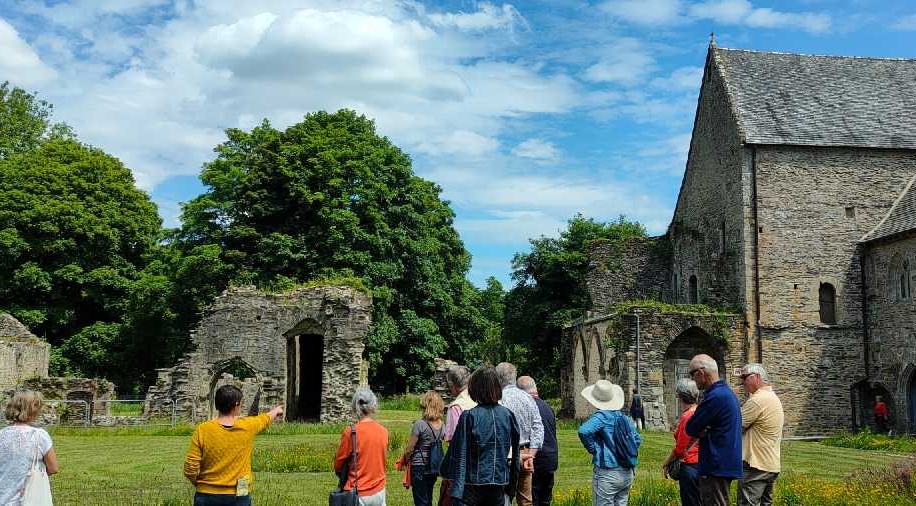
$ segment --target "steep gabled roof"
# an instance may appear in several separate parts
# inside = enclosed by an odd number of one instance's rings
[[[711,46],[713,56],[723,75],[745,143],[754,144],[867,147],[901,149],[916,149],[916,60],[802,55],[727,49]]]
[[[886,215],[876,226],[861,239],[862,242],[868,242],[890,237],[894,235],[916,229],[916,188],[914,188],[914,182],[916,182],[916,175],[909,182]]]
[[[26,340],[37,339],[37,337],[33,334],[21,323],[15,318],[9,314],[0,312],[0,338],[19,340]]]

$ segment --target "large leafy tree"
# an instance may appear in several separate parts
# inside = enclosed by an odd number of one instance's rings
[[[279,287],[314,279],[356,275],[371,287],[374,303],[374,324],[366,345],[375,384],[394,391],[427,387],[434,357],[463,351],[487,323],[472,307],[474,288],[465,280],[470,258],[453,226],[454,212],[439,196],[440,187],[413,174],[410,157],[376,132],[374,122],[348,109],[335,113],[319,112],[306,115],[303,121],[281,131],[266,122],[250,131],[227,129],[227,141],[216,148],[217,158],[205,166],[200,177],[209,190],[185,205],[176,245],[185,252],[210,245],[220,248],[221,277],[211,282],[223,286],[232,281]]]
[[[0,83],[0,160],[18,153],[23,153],[36,148],[45,140],[51,138],[71,138],[72,134],[70,127],[63,123],[51,123],[51,116],[53,108],[51,104],[20,88],[16,87],[11,88],[9,82]]]
[[[543,237],[530,240],[531,248],[528,253],[517,253],[513,259],[513,280],[516,285],[506,294],[504,329],[503,334],[508,345],[522,346],[527,352],[515,359],[538,380],[539,387],[546,395],[556,393],[559,379],[559,345],[563,326],[576,318],[583,316],[590,305],[585,279],[589,263],[589,247],[596,240],[619,242],[631,237],[645,237],[645,230],[641,225],[622,217],[612,222],[603,222],[577,215],[568,221],[568,225],[557,238]]]
[[[63,138],[46,139],[20,152],[21,144],[4,138],[6,145],[16,146],[11,155],[0,161],[0,308],[11,313],[54,346],[53,372],[96,375],[117,371],[125,346],[123,329],[127,298],[160,229],[160,220],[155,206],[147,195],[136,188],[131,172],[118,160],[97,149]]]

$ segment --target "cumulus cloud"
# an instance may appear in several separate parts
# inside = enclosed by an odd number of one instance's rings
[[[822,33],[831,29],[832,19],[829,14],[810,12],[786,12],[768,8],[756,8],[747,0],[710,0],[692,3],[679,0],[611,0],[601,4],[600,8],[614,17],[633,24],[650,26],[669,25],[707,20],[729,25],[745,25],[750,27],[799,29],[813,33]]]
[[[0,17],[0,69],[0,76],[6,76],[16,85],[30,87],[49,80],[55,77],[56,72],[45,64],[31,46],[22,39],[16,29]]]
[[[465,130],[458,130],[417,144],[416,150],[433,155],[452,155],[459,154],[472,157],[478,157],[495,151],[499,146],[499,141],[492,137],[484,136],[474,132]]]
[[[667,76],[654,78],[651,82],[652,85],[660,89],[671,91],[691,91],[695,92],[699,90],[704,70],[703,67],[690,66],[686,67],[681,67],[675,70]]]
[[[477,12],[467,13],[462,12],[454,13],[439,13],[431,14],[427,17],[433,25],[441,27],[454,27],[463,31],[483,31],[503,28],[511,29],[518,25],[528,27],[524,18],[515,7],[509,4],[504,4],[498,7],[486,2],[479,4]]]
[[[558,159],[560,155],[559,150],[550,142],[542,139],[532,138],[524,141],[517,145],[512,151],[515,156],[545,161],[552,161]]]
[[[632,85],[640,83],[655,70],[655,60],[644,43],[632,38],[623,38],[608,45],[599,61],[585,69],[583,76],[586,80],[594,82],[608,82]]]

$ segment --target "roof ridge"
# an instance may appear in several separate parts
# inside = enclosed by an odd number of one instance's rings
[[[714,46],[714,50],[721,51],[743,52],[748,53],[765,54],[808,57],[840,59],[859,60],[897,61],[912,62],[916,63],[916,58],[903,58],[881,57],[859,56],[833,55],[804,53],[796,53],[776,51],[770,51],[743,49]]]
[[[894,212],[904,197],[908,194],[916,179],[916,174],[909,181],[904,189],[897,197],[888,211],[879,223],[865,234],[858,242],[865,242],[870,240],[869,236],[876,232],[889,218]]]

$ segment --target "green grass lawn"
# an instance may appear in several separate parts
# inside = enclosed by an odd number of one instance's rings
[[[152,428],[118,429],[58,429],[51,432],[61,465],[61,472],[52,478],[55,503],[62,506],[73,505],[190,504],[193,491],[180,472],[188,443],[191,427]],[[336,485],[330,462],[338,443],[341,425],[278,424],[257,438],[254,459],[254,503],[260,505],[326,505],[328,492]],[[900,458],[897,454],[832,447],[810,442],[786,442],[783,447],[784,476],[777,483],[795,478],[818,480],[841,484],[851,470],[884,466]],[[660,465],[673,440],[668,433],[645,432],[631,504],[670,504],[675,483],[662,481]],[[566,498],[566,504],[575,504],[570,498],[576,490],[590,491],[591,463],[572,426],[564,423],[559,431],[560,467],[555,481],[559,499]],[[388,463],[393,463],[405,441],[411,422],[418,414],[413,411],[382,411],[378,418],[391,432],[393,446]],[[391,465],[388,477],[388,504],[395,506],[411,504],[410,493],[401,486],[401,476]]]

